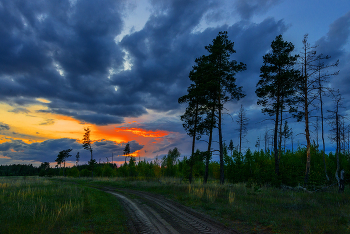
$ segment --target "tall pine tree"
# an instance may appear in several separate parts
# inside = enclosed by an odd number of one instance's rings
[[[293,96],[296,91],[296,86],[300,77],[298,71],[293,69],[298,57],[297,55],[291,55],[294,49],[294,45],[291,43],[283,40],[282,35],[278,35],[271,44],[271,52],[263,56],[264,63],[260,70],[260,80],[258,81],[256,93],[258,97],[258,100],[257,104],[263,106],[262,112],[274,117],[274,134],[273,138],[275,165],[275,172],[278,177],[280,173],[279,168],[279,158],[280,150],[278,146],[278,132],[279,126],[282,122],[282,113],[288,106],[290,111],[295,110],[292,106],[293,102]]]
[[[226,30],[223,32],[219,32],[218,36],[214,39],[212,43],[204,48],[209,52],[208,59],[212,69],[208,71],[210,75],[208,82],[210,84],[212,97],[214,97],[215,105],[212,109],[216,111],[217,119],[217,126],[219,134],[220,169],[220,183],[224,184],[224,167],[222,131],[222,112],[224,104],[228,101],[233,100],[238,100],[243,97],[242,87],[237,86],[235,77],[237,72],[243,71],[246,69],[246,65],[241,62],[239,63],[235,60],[230,59],[232,54],[236,52],[233,48],[235,44],[229,40]]]

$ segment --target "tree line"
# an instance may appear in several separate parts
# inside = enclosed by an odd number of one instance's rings
[[[244,153],[238,151],[237,147],[231,148],[225,144],[223,146],[224,166],[224,170],[226,181],[233,183],[247,183],[248,186],[259,186],[264,185],[279,186],[281,185],[296,186],[304,183],[304,172],[306,161],[306,148],[298,147],[293,153],[290,149],[281,151],[280,164],[280,168],[281,172],[279,177],[275,177],[275,166],[273,149],[251,151],[250,148]],[[178,149],[175,148],[168,151],[166,155],[161,158],[157,158],[151,161],[141,160],[137,162],[135,157],[129,157],[128,161],[119,166],[113,163],[98,163],[94,165],[94,177],[119,177],[133,179],[137,179],[160,180],[166,177],[175,177],[181,182],[188,183],[190,178],[190,173],[192,173],[192,179],[204,181],[206,167],[205,156],[199,151],[194,152],[196,156],[192,159],[186,156],[182,157]],[[0,166],[0,175],[23,175],[56,176],[81,177],[91,177],[91,165],[87,164],[74,166],[69,168],[50,167],[49,162],[43,162],[38,168],[31,165],[18,165]],[[308,186],[315,189],[325,184],[323,161],[323,154],[317,145],[312,144],[310,151],[313,159],[310,163],[311,168]],[[210,161],[208,168],[208,181],[216,181],[220,179],[220,163],[215,161]],[[337,169],[337,156],[333,153],[325,154],[329,173],[334,174]],[[345,171],[350,173],[350,153],[347,151],[339,153],[339,160]],[[335,177],[330,177],[329,185],[337,182]],[[32,170],[22,170],[19,174],[18,166],[24,167]],[[344,178],[349,182],[349,174]]]

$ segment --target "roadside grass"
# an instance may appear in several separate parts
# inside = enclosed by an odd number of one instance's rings
[[[126,219],[121,206],[116,198],[112,195],[101,191],[76,184],[69,183],[65,183],[59,180],[51,180],[39,177],[0,177],[0,233],[104,233],[127,233],[126,224]]]
[[[112,186],[116,188],[125,188],[136,189],[161,194],[168,198],[176,200],[181,203],[194,209],[208,214],[225,224],[243,233],[350,233],[350,192],[347,188],[344,193],[338,193],[336,187],[329,188],[329,191],[309,193],[302,191],[283,190],[271,187],[241,184],[230,184],[220,185],[213,181],[205,185],[199,180],[190,185],[181,183],[178,178],[163,178],[160,180],[145,180],[114,178],[99,178],[92,180],[71,179],[78,183],[93,186]]]

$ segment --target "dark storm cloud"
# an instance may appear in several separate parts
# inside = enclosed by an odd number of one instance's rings
[[[143,103],[146,108],[162,111],[166,111],[180,108],[177,101],[180,96],[184,95],[189,84],[188,74],[192,66],[196,57],[206,54],[204,47],[210,43],[217,35],[219,31],[227,30],[229,33],[230,40],[235,42],[235,48],[238,52],[232,58],[247,63],[248,69],[252,72],[258,72],[262,62],[263,53],[267,50],[272,40],[279,34],[285,31],[286,27],[282,21],[276,21],[271,18],[266,20],[259,24],[244,23],[240,22],[229,27],[225,25],[219,28],[210,28],[202,32],[192,33],[192,29],[197,25],[195,24],[184,32],[180,30],[174,32],[166,28],[168,18],[172,19],[171,15],[177,15],[176,8],[168,11],[166,16],[151,17],[144,29],[124,37],[121,43],[129,53],[133,61],[133,67],[131,71],[123,72],[114,76],[113,81],[116,86],[130,90],[136,90],[136,94],[141,98],[139,103]],[[252,80],[246,78],[245,74],[241,84],[253,84]],[[180,16],[184,20],[188,17],[193,17],[193,15]]]
[[[116,144],[115,142],[102,139],[104,140],[102,140],[95,142],[94,142],[93,146],[95,151],[95,157],[97,161],[101,160],[101,162],[106,162],[108,157],[109,162],[112,158],[112,154],[113,156],[113,160],[116,161],[124,161],[125,159],[124,152],[123,152],[127,143],[122,143]],[[130,153],[133,153],[138,150],[141,150],[144,146],[135,141],[130,141],[129,144],[130,149]]]
[[[196,56],[200,56],[200,52],[204,52],[204,44],[200,45],[199,41],[204,41],[211,42],[208,38],[208,33],[192,34],[192,30],[197,26],[205,12],[212,6],[206,1],[199,3],[195,1],[156,1],[155,10],[142,30],[131,34],[124,37],[120,44],[128,51],[132,59],[133,66],[131,71],[126,71],[116,75],[112,78],[114,83],[127,93],[132,92],[146,108],[160,110],[166,110],[177,108],[175,105],[180,92],[185,89],[188,84],[187,76]]]
[[[325,36],[321,38],[315,43],[318,47],[317,46],[317,50],[326,55],[332,56],[333,60],[338,60],[336,59],[342,56],[347,52],[344,48],[344,46],[348,44],[350,36],[350,11],[343,16],[342,16],[336,20],[329,26],[329,30],[326,36]]]
[[[256,14],[263,13],[273,6],[278,4],[282,0],[236,0],[234,4],[236,8],[236,12],[240,15],[242,19],[247,20],[248,20],[253,16]]]
[[[87,115],[81,114],[74,115],[72,116],[83,123],[85,122],[89,123],[93,123],[97,125],[106,125],[116,123],[123,123],[123,118],[117,117],[112,115],[104,114],[100,114],[96,113],[98,114],[85,114]]]
[[[180,119],[181,118],[176,115],[177,116],[167,117],[163,117],[140,123],[135,123],[137,122],[131,123],[127,123],[120,126],[122,128],[140,128],[144,130],[156,131],[159,130],[173,132],[184,132]]]
[[[350,92],[348,88],[350,84],[349,74],[350,70],[348,63],[350,56],[349,50],[350,34],[350,11],[344,15],[340,17],[336,20],[330,25],[328,33],[323,37],[318,40],[315,44],[317,45],[316,49],[318,53],[331,56],[331,58],[323,62],[327,65],[329,65],[339,60],[339,66],[335,68],[330,68],[323,72],[331,74],[335,72],[335,71],[339,71],[339,75],[330,78],[331,83],[331,87],[337,90],[339,89],[341,94],[345,100],[349,100],[350,96]],[[350,107],[349,106],[348,102],[343,103],[346,108]]]
[[[54,161],[57,157],[59,151],[71,148],[74,149],[81,149],[81,145],[73,139],[63,138],[61,139],[47,140],[43,142],[37,143],[28,144],[20,140],[13,140],[0,144],[0,151],[2,155],[12,158],[16,158],[16,160],[24,160],[47,161]]]
[[[96,154],[101,154],[111,156],[112,152],[115,155],[123,155],[123,150],[125,149],[126,143],[124,143],[116,144],[115,142],[106,140],[102,140],[94,142],[93,146],[95,147],[95,151],[99,153]],[[138,142],[134,141],[130,141],[129,144],[130,149],[130,153],[132,153],[143,148],[143,145],[140,145]]]
[[[124,4],[110,0],[102,1],[12,1],[2,0],[0,10],[0,100],[21,105],[26,105],[37,102],[36,98],[40,97],[52,101],[47,106],[52,113],[65,114],[81,121],[102,125],[114,123],[122,123],[124,117],[137,117],[146,113],[146,108],[162,111],[178,109],[177,99],[185,93],[189,83],[188,74],[196,58],[206,53],[204,49],[221,30],[228,30],[232,40],[237,42],[236,50],[249,51],[241,56],[242,60],[253,61],[250,52],[258,53],[264,49],[266,42],[271,40],[271,35],[281,31],[284,22],[275,22],[272,18],[260,24],[242,24],[238,23],[231,27],[210,28],[202,32],[194,32],[199,23],[211,12],[221,6],[217,2],[207,1],[152,1],[151,14],[143,29],[125,36],[120,43],[115,43],[114,38],[120,34],[123,26],[122,16],[125,12]],[[129,53],[132,70],[123,71],[125,51]],[[259,6],[264,9],[276,3],[276,1],[265,1],[260,3],[250,2],[251,6]],[[113,69],[114,75],[109,79],[109,69]],[[260,43],[253,43],[253,39],[259,37]],[[251,39],[251,44],[245,43]],[[243,37],[251,38],[246,41]]]
[[[243,88],[243,92],[247,95],[241,100],[241,104],[248,106],[256,103],[256,96],[255,92],[257,83],[258,83],[260,72],[260,68],[263,64],[263,57],[271,47],[270,48],[271,43],[275,38],[277,36],[284,33],[287,29],[287,27],[282,20],[277,21],[272,18],[268,18],[257,24],[237,23],[228,28],[229,36],[231,41],[235,42],[234,47],[236,51],[232,58],[247,65],[247,70],[237,74],[237,84]]]
[[[75,161],[74,157],[78,151],[80,152],[81,158],[81,163],[86,163],[90,158],[90,152],[84,150],[81,144],[74,139],[64,138],[60,139],[47,140],[39,143],[28,144],[20,140],[13,140],[0,144],[0,155],[7,157],[11,159],[22,160],[30,160],[42,162],[46,161],[48,162],[52,162],[56,159],[59,152],[66,149],[74,149],[71,153],[72,157],[68,158],[67,162],[68,161]],[[112,153],[119,155],[122,155],[125,147],[125,143],[116,144],[116,143],[111,141],[105,140],[100,140],[92,144],[93,153],[93,157],[96,159],[102,158],[111,157]],[[144,147],[135,141],[131,141],[130,144],[131,153]]]
[[[34,103],[37,97],[61,101],[63,105],[67,105],[71,102],[96,105],[103,103],[108,107],[120,103],[120,99],[108,80],[109,68],[119,69],[122,65],[124,54],[114,41],[115,37],[121,32],[123,24],[121,14],[124,8],[122,1],[99,1],[15,1],[17,2],[2,0],[0,9],[0,100],[16,103],[22,105]],[[100,121],[97,113],[93,113],[91,117],[83,115],[80,119],[100,123],[120,122],[119,118],[108,118],[103,114]]]

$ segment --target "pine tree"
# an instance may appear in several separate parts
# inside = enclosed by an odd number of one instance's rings
[[[273,139],[275,164],[275,172],[278,177],[280,173],[279,168],[280,147],[278,147],[278,130],[282,120],[282,113],[288,106],[290,111],[294,111],[293,104],[293,98],[292,98],[296,91],[296,86],[299,79],[299,72],[293,69],[298,57],[297,55],[292,56],[291,54],[294,49],[294,45],[289,42],[283,41],[282,35],[278,35],[271,44],[272,52],[263,56],[264,64],[260,70],[260,79],[257,85],[256,93],[259,98],[257,104],[263,106],[262,112],[275,117],[274,122],[274,135]]]
[[[93,177],[93,173],[94,165],[96,162],[93,158],[92,150],[93,152],[92,146],[92,142],[90,138],[90,135],[91,131],[88,126],[88,128],[84,129],[85,133],[83,139],[83,148],[86,150],[90,151],[91,155],[91,161],[90,159],[89,164],[91,168],[92,177]]]
[[[193,72],[192,81],[194,82],[189,90],[189,95],[181,101],[185,100],[192,105],[183,119],[190,124],[188,129],[192,129],[192,135],[193,139],[192,146],[192,156],[194,153],[194,146],[195,136],[200,129],[209,135],[208,150],[205,155],[206,165],[206,170],[204,178],[204,183],[206,183],[208,175],[208,167],[211,154],[211,147],[213,128],[216,126],[219,132],[220,162],[220,183],[224,183],[224,172],[223,149],[221,122],[222,111],[224,103],[233,99],[237,100],[243,97],[242,88],[235,85],[235,74],[246,69],[245,64],[236,62],[235,60],[230,60],[231,54],[235,53],[233,46],[234,43],[228,40],[227,32],[219,32],[219,35],[213,40],[213,44],[210,44],[204,48],[210,53],[206,56],[204,55],[196,60],[196,65]],[[204,116],[201,122],[199,120],[199,114]],[[204,112],[199,113],[200,109]]]
[[[123,154],[125,158],[125,163],[126,165],[126,160],[130,153],[130,145],[131,144],[127,143],[123,151]]]
[[[217,126],[219,134],[220,169],[220,183],[223,184],[224,182],[224,165],[223,152],[222,127],[222,113],[223,107],[226,102],[230,100],[238,100],[244,97],[244,95],[242,91],[242,87],[238,87],[235,82],[236,82],[235,76],[237,72],[243,71],[246,69],[246,65],[241,62],[239,63],[234,60],[230,60],[231,55],[236,52],[233,48],[234,43],[229,40],[228,36],[226,31],[218,33],[220,34],[213,40],[213,44],[210,44],[204,48],[209,52],[208,59],[210,64],[211,69],[208,71],[210,75],[210,79],[207,81],[211,88],[211,97],[214,97],[215,105],[213,108],[217,115]]]
[[[76,167],[78,164],[80,159],[80,155],[79,152],[77,152],[76,157]]]
[[[62,163],[64,164],[63,176],[65,176],[65,163],[67,158],[73,156],[69,154],[72,150],[73,149],[66,149],[68,150],[64,150],[60,151],[55,161],[58,162],[56,163],[60,165],[60,168]]]
[[[192,137],[192,148],[191,155],[189,160],[190,164],[189,182],[192,183],[192,175],[194,163],[195,149],[195,141],[200,139],[204,133],[209,131],[210,126],[207,122],[203,117],[204,114],[209,111],[208,106],[208,100],[206,92],[206,88],[205,84],[206,74],[208,64],[206,64],[207,60],[203,56],[195,60],[196,64],[193,68],[189,75],[190,80],[193,82],[188,89],[188,94],[181,97],[178,100],[179,103],[188,103],[185,113],[180,117],[183,122],[183,126],[186,131],[188,135]]]

